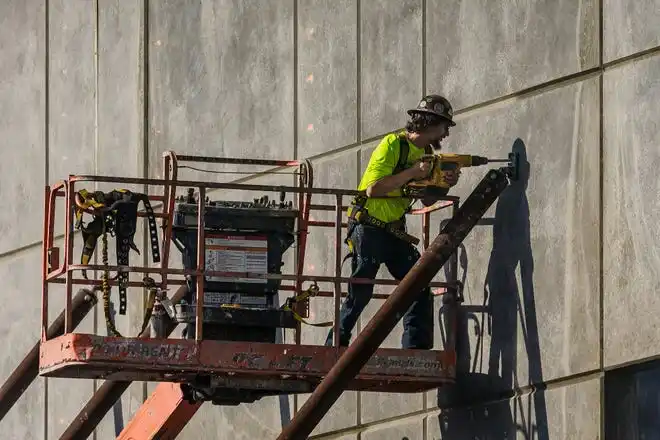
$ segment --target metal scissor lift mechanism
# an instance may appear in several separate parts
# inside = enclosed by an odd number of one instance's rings
[[[280,308],[275,295],[290,291],[295,299],[305,292],[334,299],[334,335],[338,335],[338,314],[345,278],[341,276],[341,240],[346,199],[358,191],[314,187],[310,161],[247,160],[177,155],[169,151],[164,154],[164,179],[147,179],[100,176],[72,176],[46,190],[43,260],[42,324],[39,371],[42,376],[99,379],[114,381],[157,381],[161,383],[119,438],[155,438],[156,433],[174,438],[204,401],[225,404],[249,403],[268,395],[308,393],[317,388],[346,351],[336,343],[333,347],[301,344],[301,318],[309,318],[309,297],[289,302],[290,308]],[[161,220],[161,259],[159,267],[86,264],[74,264],[73,210],[78,202],[77,189],[80,182],[98,182],[149,187],[148,200],[161,206],[151,216]],[[150,291],[166,292],[170,285],[180,286],[171,317],[161,311],[169,308],[164,300],[160,314],[151,318],[156,337],[123,337],[73,333],[72,292],[74,284],[102,286],[101,279],[74,277],[81,270],[138,273],[155,279]],[[455,329],[450,328],[444,350],[376,349],[360,370],[345,385],[345,389],[413,393],[455,382]],[[178,177],[181,162],[298,168],[298,186],[286,186],[186,181]],[[308,234],[310,227],[333,228],[335,235],[334,276],[315,276],[304,273]],[[51,339],[47,333],[48,285],[61,282],[66,288],[63,335]],[[280,202],[260,198],[251,202],[209,201],[208,190],[225,190],[279,192]],[[473,212],[460,218],[465,235],[503,188],[501,170],[497,172],[499,187],[482,183],[478,190],[494,193],[469,207]],[[63,197],[66,213],[63,259],[53,241],[56,200]],[[416,212],[422,216],[424,248],[429,246],[429,212],[450,205],[455,216],[460,213],[457,198],[449,197],[444,203]],[[447,302],[458,304],[459,288],[455,273],[450,281],[430,283]],[[294,274],[282,274],[280,268],[288,249],[295,249]],[[274,343],[277,328],[293,329],[295,343]],[[183,256],[183,270],[168,267],[173,242]],[[315,221],[310,218],[311,211],[335,211],[335,221]],[[334,195],[335,205],[312,204],[312,195]],[[184,338],[167,338],[176,322],[187,325]],[[357,282],[396,285],[392,280],[352,280]],[[309,289],[318,283],[332,284],[333,290]],[[89,422],[84,429],[78,424],[71,435],[79,435],[92,426]],[[128,281],[125,287],[145,287],[141,281]],[[287,193],[296,195],[296,206],[286,200]],[[177,189],[188,188],[188,194],[177,198]],[[118,393],[108,393],[108,399],[118,399]],[[118,279],[108,281],[110,286],[118,286]],[[148,217],[150,212],[139,212],[138,217]],[[228,265],[231,258],[237,259],[233,268]],[[373,295],[377,299],[386,299],[389,295]],[[109,402],[93,402],[106,408]],[[451,253],[453,259],[461,237]],[[102,414],[92,411],[99,422]]]

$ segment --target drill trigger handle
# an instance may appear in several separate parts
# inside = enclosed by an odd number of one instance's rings
[[[419,160],[422,162],[429,162],[431,166],[430,167],[428,173],[428,175],[424,178],[431,178],[433,175],[435,167],[437,164],[437,159],[435,155],[431,154],[425,154],[421,156]]]

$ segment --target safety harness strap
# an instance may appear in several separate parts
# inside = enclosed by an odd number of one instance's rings
[[[398,238],[413,244],[416,245],[421,241],[418,238],[406,233],[402,227],[403,221],[389,222],[384,222],[368,214],[367,210],[363,206],[354,205],[348,207],[347,212],[348,217],[358,223],[377,227],[385,230]]]
[[[96,247],[98,238],[108,233],[116,237],[116,257],[118,266],[128,266],[130,248],[140,253],[134,242],[134,237],[137,225],[137,215],[138,205],[141,201],[144,205],[148,220],[152,259],[154,263],[160,262],[160,254],[155,216],[147,195],[133,192],[123,189],[114,190],[108,193],[98,191],[91,193],[83,189],[78,192],[82,202],[76,212],[77,228],[81,229],[83,237],[84,245],[81,256],[81,264],[88,265]],[[119,288],[119,314],[125,315],[127,306],[126,294],[129,278],[128,272],[120,270],[117,276]],[[94,218],[87,226],[83,225],[82,219],[83,211],[88,208],[92,208]],[[104,255],[107,243],[104,239]],[[83,271],[83,276],[87,279],[86,271]]]
[[[298,321],[310,326],[317,327],[330,327],[333,325],[333,321],[329,321],[314,323],[309,322],[297,313],[295,312],[294,308],[295,303],[303,301],[318,294],[319,288],[316,282],[314,282],[313,285],[299,295],[289,298],[285,302],[281,308],[283,310],[291,312],[294,318]]]
[[[399,135],[399,140],[400,148],[399,159],[393,171],[393,174],[397,174],[404,170],[406,167],[407,162],[409,153],[409,144],[406,137],[403,135]]]
[[[126,202],[118,205],[115,216],[116,253],[117,257],[117,265],[122,266],[129,266],[129,253],[131,249],[140,254],[139,250],[135,244],[134,240],[137,224],[137,212],[139,203],[143,202],[149,225],[149,229],[152,257],[154,264],[160,262],[160,256],[155,217],[151,206],[147,196],[143,194],[129,193]],[[129,274],[125,271],[119,271],[118,275],[119,293],[119,313],[124,316],[127,307],[126,292],[129,280]]]

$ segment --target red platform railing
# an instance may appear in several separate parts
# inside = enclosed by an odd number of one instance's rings
[[[293,274],[243,274],[248,277],[292,281],[289,285],[282,283],[280,290],[301,293],[305,282],[333,283],[334,290],[320,290],[316,296],[334,298],[334,329],[338,330],[340,301],[345,294],[340,286],[348,282],[381,285],[396,285],[398,280],[380,279],[370,280],[341,276],[342,254],[342,233],[346,225],[342,220],[345,211],[344,200],[361,193],[354,190],[330,188],[314,188],[313,183],[313,169],[310,161],[266,160],[223,158],[184,155],[178,156],[172,152],[166,152],[163,161],[164,179],[84,175],[71,175],[65,180],[46,188],[44,214],[42,308],[42,341],[47,341],[49,284],[65,284],[65,334],[72,332],[71,302],[74,285],[99,286],[102,280],[96,277],[84,278],[74,276],[75,272],[99,270],[122,271],[159,276],[157,286],[165,290],[170,284],[181,285],[186,283],[185,276],[197,276],[197,304],[203,304],[205,276],[228,276],[225,272],[209,271],[204,268],[204,225],[205,201],[208,190],[232,190],[293,193],[297,195],[298,210],[296,259]],[[76,189],[83,182],[144,186],[156,191],[147,195],[150,201],[160,203],[160,212],[154,204],[154,216],[161,220],[161,262],[158,268],[136,265],[126,266],[91,264],[73,264],[75,234],[73,220]],[[207,182],[179,179],[179,170],[181,162],[196,162],[214,164],[253,165],[284,168],[298,167],[298,186],[268,185],[228,182]],[[197,267],[193,269],[178,269],[169,267],[172,239],[172,231],[177,188],[194,188],[198,191],[197,240]],[[308,236],[311,227],[334,229],[334,275],[313,275],[304,273]],[[450,206],[454,213],[458,207],[458,197],[446,197],[444,201],[436,206],[415,211],[422,219],[422,244],[427,248],[429,241],[430,212]],[[63,250],[54,245],[55,233],[55,214],[59,198],[64,198],[65,221]],[[436,294],[441,294],[448,288],[457,289],[457,275],[453,273],[448,282],[432,282]],[[335,221],[310,221],[310,212],[314,211],[335,211]],[[203,338],[202,307],[197,307],[195,339],[200,342]],[[335,204],[311,204],[313,195],[330,195],[335,197]],[[295,340],[298,345],[301,339],[301,328],[299,323],[295,331]],[[143,282],[129,280],[128,287],[143,287]],[[387,294],[374,294],[374,299],[387,299]],[[110,287],[118,286],[117,281],[109,280]],[[142,218],[148,214],[141,210],[137,215]],[[455,260],[450,269],[456,272]],[[297,310],[305,316],[307,309]]]
[[[163,155],[163,179],[78,175],[71,175],[65,180],[46,188],[44,214],[41,356],[40,363],[42,374],[50,375],[51,364],[56,361],[68,361],[72,367],[51,375],[65,377],[102,377],[110,379],[82,410],[67,431],[71,438],[90,433],[132,380],[184,381],[186,375],[223,361],[227,367],[225,379],[248,380],[257,373],[267,370],[246,358],[207,356],[234,347],[236,352],[263,352],[266,358],[276,363],[282,352],[291,351],[291,357],[283,360],[309,358],[313,360],[296,377],[318,384],[345,350],[339,347],[338,332],[340,302],[343,296],[342,285],[348,282],[396,286],[399,281],[386,279],[367,280],[341,276],[342,235],[346,224],[342,217],[347,208],[344,203],[359,191],[330,188],[315,188],[312,163],[307,161],[250,160],[181,155],[168,152]],[[102,283],[96,276],[85,279],[75,275],[83,269],[96,270],[124,271],[158,276],[157,286],[165,290],[170,285],[184,285],[186,276],[197,275],[197,304],[203,304],[204,275],[222,276],[226,273],[209,271],[203,266],[205,249],[204,232],[205,197],[209,190],[228,190],[295,193],[297,205],[297,241],[293,274],[245,274],[245,276],[282,280],[281,291],[301,293],[305,282],[329,283],[333,289],[320,291],[314,296],[334,299],[334,347],[301,345],[302,326],[299,322],[295,329],[295,345],[204,341],[201,316],[201,307],[197,307],[195,340],[165,339],[146,341],[144,335],[134,338],[107,338],[72,333],[76,323],[72,318],[72,294],[74,285],[97,286]],[[134,265],[129,267],[73,264],[74,240],[73,212],[77,187],[84,182],[129,185],[137,185],[150,190],[148,195],[161,226],[161,264],[157,267]],[[452,306],[447,317],[447,334],[442,351],[381,349],[349,387],[353,389],[400,392],[416,392],[453,381],[455,376],[456,308]],[[280,169],[297,167],[298,180],[296,186],[264,185],[234,182],[222,183],[180,179],[178,171],[190,162],[196,163],[263,166]],[[195,188],[198,192],[197,268],[193,269],[178,269],[169,267],[173,222],[177,188]],[[134,370],[145,374],[131,375],[128,368],[131,361],[124,356],[110,357],[102,351],[123,341],[127,344],[143,343],[161,343],[163,347],[180,347],[184,351],[200,353],[193,369],[177,377],[167,372],[167,365],[157,365],[146,360]],[[333,275],[318,275],[305,273],[308,237],[311,227],[333,230],[334,256]],[[48,287],[52,284],[65,284],[64,333],[55,340],[48,340]],[[430,214],[438,209],[451,208],[450,217],[457,213],[459,198],[447,197],[436,205],[412,211],[422,222],[422,246],[427,249],[430,238]],[[451,258],[447,282],[431,282],[435,295],[458,291],[458,258],[455,253]],[[55,212],[64,199],[65,219],[63,249],[55,245]],[[413,359],[426,366],[411,375],[396,359]],[[335,213],[334,221],[311,220],[311,211]],[[334,204],[311,203],[315,195],[334,196]],[[308,318],[309,304],[298,303],[296,312]],[[128,287],[144,287],[142,282],[129,280]],[[374,300],[386,300],[389,294],[373,294]],[[110,280],[111,287],[117,286],[117,281]],[[174,297],[181,298],[181,287]],[[146,212],[138,212],[139,217],[146,217]]]

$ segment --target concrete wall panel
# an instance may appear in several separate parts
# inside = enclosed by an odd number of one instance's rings
[[[443,93],[450,99],[455,109],[469,106],[567,75],[597,66],[599,49],[598,36],[598,2],[594,0],[576,1],[569,0],[559,1],[530,0],[522,3],[480,0],[463,2],[427,2],[427,72],[429,92]]]
[[[424,398],[423,393],[398,393],[376,392],[362,392],[361,397],[361,414],[362,422],[367,423],[373,422],[383,418],[393,417],[424,409]],[[372,299],[365,309],[358,323],[358,329],[364,328],[386,300],[381,299]],[[403,333],[403,325],[401,320],[380,346],[382,348],[402,348],[401,341]],[[393,286],[375,286],[374,293],[381,294],[389,294],[393,291]],[[378,278],[393,279],[384,265],[378,273]],[[357,336],[359,330],[355,330],[353,337]]]
[[[0,312],[0,330],[5,340],[5,354],[0,360],[0,384],[5,381],[39,339],[40,335],[41,288],[40,277],[36,276],[40,267],[41,257],[40,248],[33,248],[14,256],[3,257],[0,261],[0,277],[3,281],[3,306]],[[46,408],[44,404],[45,379],[37,377],[23,395],[0,423],[0,428],[6,437],[36,440],[43,438],[44,420]]]
[[[346,390],[342,394],[317,426],[312,433],[314,435],[341,429],[358,424],[358,392]],[[312,323],[319,323],[333,320],[334,312],[334,300],[330,298],[316,298],[311,300],[310,305],[310,316],[307,320]],[[330,327],[319,328],[307,326],[303,323],[302,336],[302,344],[309,345],[324,345]],[[311,394],[299,394],[298,398],[297,408],[302,407]],[[333,290],[332,288],[320,287],[324,290]]]
[[[222,406],[214,406],[209,402],[204,404],[181,432],[180,437],[184,439],[193,438],[212,438],[220,440],[243,440],[276,438],[281,431],[283,424],[288,422],[293,411],[293,407],[289,399],[277,397],[268,397],[250,404],[242,404],[236,407]]]
[[[144,384],[140,382],[133,382],[114,406],[112,410],[107,413],[97,430],[97,436],[101,437],[106,436],[110,438],[127,423],[142,404],[144,396]],[[142,288],[128,288],[127,293],[127,311],[125,315],[119,315],[119,293],[117,287],[112,287],[110,292],[111,314],[116,329],[125,337],[136,337],[141,329],[144,310]],[[132,250],[129,255],[129,261],[131,265],[144,266],[144,255],[151,261],[150,248],[144,246],[142,235],[147,226],[139,220],[135,236],[135,243],[143,256],[139,255]],[[104,311],[102,294],[99,292],[99,304],[97,308],[96,328],[95,333],[101,335],[109,335]],[[114,237],[108,236],[108,242],[109,246],[108,255],[110,265],[116,264],[116,243]],[[140,282],[144,275],[137,273],[132,273],[128,276],[131,282]],[[96,264],[102,264],[101,253],[101,245],[100,240],[97,249],[97,257]],[[78,403],[78,411],[84,404],[86,400]],[[96,277],[101,278],[103,272],[99,271]],[[96,385],[98,387],[102,385],[103,381],[99,380]],[[112,278],[114,272],[109,274]]]
[[[593,439],[600,438],[600,407],[599,402],[600,382],[596,379],[547,390],[540,390],[533,394],[524,394],[512,399],[473,407],[442,411],[439,415],[427,419],[427,439],[432,440],[452,440],[458,438],[486,438],[495,440],[560,439]]]
[[[144,148],[144,54],[146,50],[144,38],[144,6],[142,1],[100,0],[98,18],[99,47],[98,78],[99,95],[98,138],[99,145],[96,168],[99,174],[129,177],[143,177],[145,159]],[[96,431],[97,438],[111,438],[126,425],[143,402],[145,385],[140,382],[134,382],[99,425]],[[118,315],[118,289],[113,287],[111,299],[114,307],[114,319],[118,330],[125,336],[135,336],[141,327],[143,318],[143,303],[141,289],[129,289],[127,316]],[[142,255],[131,252],[130,261],[141,266],[145,260],[151,264],[152,254],[142,238],[147,225],[145,220],[140,220],[135,236],[135,241]],[[142,193],[143,188],[137,185],[104,184],[98,185],[107,191],[122,186]],[[107,334],[103,310],[101,306],[98,311],[98,334]],[[114,264],[116,257],[114,239],[110,238],[110,264]],[[148,164],[151,170],[160,171],[161,162],[159,157],[157,162]],[[142,280],[142,274],[131,274],[131,281]],[[97,387],[104,382],[98,380]],[[159,229],[159,239],[163,231]]]
[[[385,426],[367,430],[361,434],[361,438],[365,440],[386,439],[391,439],[402,440],[406,439],[411,440],[425,438],[423,437],[424,425],[424,419],[418,418],[406,419],[385,425]]]
[[[49,163],[49,180],[65,179],[70,174],[82,174],[94,172],[97,152],[95,129],[96,107],[96,77],[94,53],[95,29],[95,12],[88,2],[79,0],[73,2],[55,0],[50,3],[49,31],[50,39],[50,74],[49,78],[50,94],[49,124],[50,132]]]
[[[423,409],[424,398],[422,393],[411,394],[366,392],[361,394],[362,410],[362,421],[366,423],[387,417],[393,417],[403,414]],[[360,328],[367,325],[373,316],[384,303],[384,299],[372,299],[365,309],[358,322]],[[380,346],[384,348],[401,348],[401,340],[403,332],[403,325],[400,321]],[[372,152],[380,142],[380,138],[364,147],[361,151],[361,157],[360,164],[362,173],[366,169]],[[408,233],[421,238],[421,229],[419,219],[408,216],[407,222]],[[375,294],[389,294],[394,288],[393,286],[377,285],[373,287]],[[377,278],[392,280],[392,276],[388,271],[385,265],[381,265]],[[422,252],[421,244],[417,247]],[[358,334],[355,330],[353,337]]]
[[[68,2],[61,0],[55,0],[50,3],[49,10],[49,117],[48,180],[49,185],[66,178],[71,174],[94,174],[96,170],[96,160],[98,153],[95,130],[96,118],[96,72],[94,48],[95,42],[95,10],[83,1]],[[64,198],[60,197],[57,204],[55,231],[57,235],[64,234]],[[88,182],[76,184],[74,189],[89,188],[93,185]]]
[[[129,387],[115,404],[110,411],[108,411],[97,427],[95,432],[98,439],[109,439],[116,438],[124,427],[127,425],[137,410],[143,403],[143,382],[133,382]],[[96,386],[96,390],[103,384],[103,380],[98,380]],[[83,403],[80,408],[85,404]]]
[[[145,158],[143,153],[144,117],[143,57],[145,43],[143,39],[144,27],[143,1],[135,0],[129,2],[118,0],[100,0],[98,6],[99,59],[98,66],[99,107],[98,135],[99,149],[96,167],[98,173],[104,175],[130,177],[142,177]],[[129,289],[127,315],[118,315],[118,291],[116,287],[112,290],[116,327],[125,336],[136,336],[142,324],[143,312],[142,295],[139,289]],[[150,262],[152,257],[149,246],[145,246],[143,235],[147,227],[146,219],[140,219],[135,234],[135,242],[140,250],[141,256],[133,251],[129,254],[131,264],[143,265],[145,259]],[[142,401],[142,383],[132,385],[122,398],[123,418],[129,418]],[[138,192],[144,191],[140,185],[103,183],[98,186],[108,191],[121,186]],[[110,264],[116,263],[116,251],[114,238],[109,238],[110,249],[109,254]],[[101,334],[107,334],[103,311],[99,308],[99,322],[97,331]],[[143,274],[131,274],[131,281],[141,281]],[[100,253],[97,253],[97,264],[101,264]],[[107,414],[106,421],[115,416]],[[159,239],[163,231],[159,229]]]
[[[43,1],[12,0],[0,2],[0,94],[3,110],[0,114],[0,134],[3,159],[0,163],[0,186],[3,195],[14,195],[11,206],[0,210],[0,253],[5,253],[13,249],[41,240],[41,218],[35,212],[42,212],[45,159],[44,109],[45,105],[45,17]]]
[[[406,120],[404,110],[417,104],[422,92],[422,52],[421,45],[422,11],[421,0],[406,0],[395,2],[384,0],[373,0],[360,3],[361,12],[361,100],[362,138],[370,138],[404,125]]]
[[[603,7],[603,37],[604,61],[608,62],[623,57],[660,45],[660,35],[657,30],[660,25],[660,0],[627,0],[623,1],[603,0]]]
[[[606,71],[604,87],[604,249],[604,349],[606,365],[613,365],[655,355],[660,347],[657,341],[660,334],[660,326],[655,318],[660,303],[655,292],[659,285],[657,244],[660,240],[656,225],[658,216],[657,169],[660,164],[657,142],[660,127],[653,113],[659,108],[660,88],[656,73],[660,67],[660,60],[656,57]],[[630,336],[631,329],[636,336]]]
[[[218,0],[211,2],[156,2],[150,4],[150,46],[149,50],[150,90],[150,163],[159,163],[162,151],[169,150],[190,154],[261,158],[293,158],[293,1],[267,2],[247,2],[235,0]],[[155,175],[160,173],[155,170],[149,170]]]
[[[89,379],[69,378],[47,378],[47,404],[48,408],[47,421],[47,430],[49,438],[59,438],[83,406],[93,394],[94,386],[94,381]],[[66,296],[66,287],[62,284],[50,284],[48,298],[48,313],[49,325],[61,314],[65,307]],[[95,313],[103,323],[102,300],[102,294],[96,294],[99,301],[95,309],[91,310],[83,320],[73,331],[77,333],[94,333],[96,320]],[[79,261],[82,248],[82,240],[79,233],[74,239],[73,258],[74,262]],[[64,248],[64,239],[54,241],[54,246],[60,248],[61,262],[63,262]],[[72,295],[75,295],[82,285],[74,285],[72,289]],[[93,279],[94,275],[93,271],[88,271],[88,276]],[[81,277],[79,273],[75,273],[76,278]],[[36,290],[34,296],[40,298]],[[114,241],[109,237],[110,243]]]
[[[312,227],[308,236],[307,253],[305,260],[305,275],[335,276],[335,255],[334,228]],[[314,186],[325,188],[354,188],[357,184],[357,169],[356,152],[349,152],[332,158],[314,162]],[[339,398],[337,402],[314,430],[313,434],[336,430],[357,424],[357,393],[353,391],[346,391]],[[319,298],[310,299],[310,322],[315,323],[333,321],[334,315],[334,298]],[[301,344],[324,345],[330,327],[314,327],[303,324]],[[335,212],[313,211],[310,217],[320,221],[335,221]],[[335,205],[335,196],[314,195],[311,203]],[[343,242],[346,232],[343,228],[340,240],[340,255],[342,260],[349,251]],[[334,285],[330,283],[318,283],[321,290],[334,292]],[[350,276],[350,261],[346,261],[342,268],[342,276]],[[310,395],[300,395],[298,399],[298,407],[302,406]],[[345,197],[342,203],[345,207],[350,203],[350,199]],[[346,286],[342,284],[342,289],[346,293]]]
[[[50,131],[49,162],[48,176],[51,182],[65,178],[70,174],[94,173],[98,148],[96,144],[96,96],[95,31],[96,21],[95,10],[86,2],[51,1],[49,6],[50,70],[49,82],[50,92],[49,127]],[[59,437],[83,405],[92,396],[94,382],[86,379],[53,378],[48,380],[48,407],[47,430],[49,437]],[[50,289],[49,314],[51,321],[60,313],[64,306],[65,286],[54,286]],[[93,332],[95,327],[91,313],[76,330],[80,332]],[[64,199],[61,199],[57,213],[58,223],[57,231],[63,231],[64,219]],[[79,262],[81,246],[81,236],[77,234],[73,260]],[[87,182],[76,185],[76,190],[83,188],[93,189],[93,184]],[[63,240],[57,244],[63,249]]]
[[[299,157],[306,157],[332,150],[341,146],[356,142],[357,138],[357,4],[357,0],[341,0],[332,2],[317,0],[301,0],[298,4],[298,109]]]
[[[494,374],[504,379],[506,387],[556,378],[597,368],[599,360],[599,268],[598,233],[599,211],[598,80],[590,79],[525,99],[518,100],[462,120],[448,140],[445,151],[483,155],[492,158],[505,158],[512,150],[522,154],[521,179],[505,190],[484,217],[485,223],[474,228],[464,243],[458,275],[461,280],[466,272],[464,294],[466,305],[491,307],[490,322],[478,309],[465,327],[470,343],[470,359],[464,359],[471,371]],[[460,184],[451,192],[465,199],[486,173],[487,167],[463,169]],[[432,230],[438,231],[437,222],[447,214],[437,214]],[[436,327],[436,344],[442,345],[440,332]]]
[[[100,174],[130,177],[139,177],[143,175],[144,151],[143,141],[144,119],[143,61],[142,56],[144,50],[143,31],[143,1],[101,0],[99,4],[99,25],[98,97],[99,101],[97,170]],[[160,160],[150,166],[160,169],[161,165]]]

